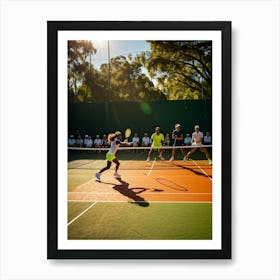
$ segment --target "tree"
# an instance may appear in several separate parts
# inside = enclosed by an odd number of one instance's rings
[[[143,65],[138,57],[133,58],[130,54],[128,57],[122,56],[118,56],[110,59],[110,74],[109,76],[108,64],[101,65],[100,72],[100,81],[103,86],[107,85],[107,95],[106,99],[109,101],[130,101],[153,100],[162,100],[167,99],[165,95],[157,89],[155,87],[153,83],[142,70]],[[109,84],[111,88],[108,88]],[[110,82],[107,80],[110,79]]]
[[[152,49],[143,56],[142,54],[142,60],[152,77],[157,80],[159,88],[168,95],[168,99],[186,99],[211,98],[212,92],[212,45],[211,41],[149,41]]]
[[[108,88],[106,82],[107,84],[108,79],[107,79],[103,76],[101,72],[93,68],[91,68],[85,73],[85,77],[84,84],[88,91],[88,93],[86,97],[85,102],[104,102],[106,98]]]
[[[89,56],[97,52],[91,41],[68,41],[68,90],[70,97],[74,99],[78,92],[80,87],[84,85],[85,79],[86,74],[89,70],[91,66],[88,61]]]
[[[97,52],[91,41],[68,41],[68,94],[70,102],[94,102],[117,101],[163,100],[167,98],[159,89],[155,87],[152,81],[143,71],[144,66],[139,56],[128,55],[128,57],[122,56],[117,56],[110,59],[110,70],[108,64],[101,65],[100,70],[94,69],[89,62],[89,57]]]

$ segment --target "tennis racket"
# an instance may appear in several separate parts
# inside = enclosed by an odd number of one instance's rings
[[[131,129],[129,128],[128,127],[125,131],[125,138],[128,139],[130,137],[131,133]]]

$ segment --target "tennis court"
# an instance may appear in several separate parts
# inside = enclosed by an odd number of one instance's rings
[[[212,168],[200,152],[196,152],[196,157],[184,163],[179,150],[175,161],[160,161],[155,153],[148,163],[146,160],[148,149],[141,149],[125,148],[117,153],[121,163],[120,170],[122,178],[113,178],[114,167],[102,174],[101,182],[96,181],[94,176],[97,171],[105,165],[105,151],[92,149],[80,149],[69,151],[68,170],[68,239],[145,239],[149,240],[158,239],[212,239]],[[164,156],[167,160],[171,154],[171,149],[166,149]]]

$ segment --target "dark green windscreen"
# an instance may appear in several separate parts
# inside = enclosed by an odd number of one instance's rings
[[[174,128],[174,124],[180,123],[184,133],[191,133],[195,124],[199,124],[202,132],[212,131],[212,100],[193,100],[185,101],[181,100],[179,101],[165,101],[143,102],[123,102],[101,103],[70,103],[68,109],[68,132],[74,134],[78,128],[81,131],[82,135],[87,134],[94,136],[97,134],[107,134],[119,130],[123,132],[127,128],[131,128],[133,134],[136,132],[141,136],[146,132],[150,135],[156,126],[160,126],[163,134],[171,133]]]

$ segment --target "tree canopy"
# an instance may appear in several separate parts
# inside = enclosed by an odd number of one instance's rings
[[[98,50],[91,41],[68,41],[68,93],[70,102],[140,101],[163,100],[194,99],[210,99],[212,92],[212,46],[211,41],[148,41],[150,45],[150,50],[146,52],[142,52],[133,56],[130,54],[126,56],[121,55],[110,58],[110,61],[101,65],[99,69],[94,68],[91,62],[91,58]]]
[[[151,76],[157,79],[160,89],[168,94],[170,99],[188,99],[211,98],[212,70],[212,45],[210,41],[149,41],[151,45],[151,51],[146,54],[145,59],[145,64]]]
[[[81,87],[83,87],[85,81],[86,75],[88,71],[90,66],[87,60],[89,56],[97,51],[94,47],[92,41],[68,41],[68,91],[69,97],[73,97],[78,95]]]

